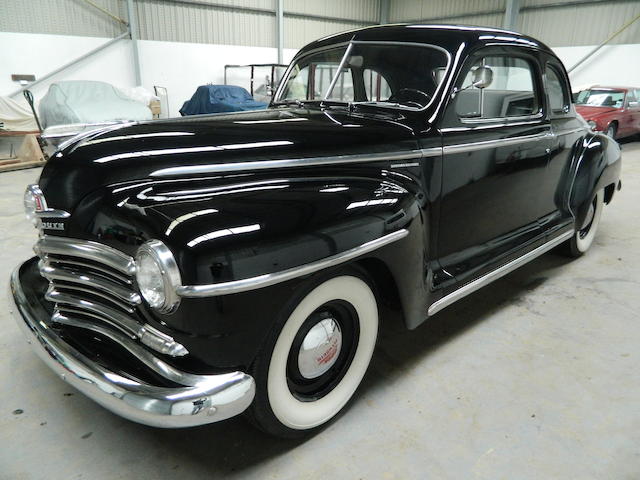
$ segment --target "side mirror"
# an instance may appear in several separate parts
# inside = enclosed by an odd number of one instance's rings
[[[491,68],[484,66],[480,66],[473,71],[473,86],[477,88],[482,89],[486,88],[491,85],[493,78],[493,72]]]
[[[640,104],[640,102],[636,101],[631,101],[633,102],[629,102],[628,105],[629,107],[633,107],[634,108],[639,106]]]

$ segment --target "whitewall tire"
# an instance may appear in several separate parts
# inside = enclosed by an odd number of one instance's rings
[[[276,435],[292,437],[305,433],[328,422],[342,410],[352,397],[367,371],[376,343],[378,331],[378,309],[375,295],[366,280],[353,272],[347,272],[321,281],[310,289],[283,317],[280,330],[272,337],[256,360],[253,371],[257,386],[256,398],[249,417],[264,430]]]
[[[604,206],[604,190],[599,190],[592,201],[588,212],[584,222],[576,231],[569,242],[569,251],[572,256],[577,257],[582,255],[591,247],[596,235]]]

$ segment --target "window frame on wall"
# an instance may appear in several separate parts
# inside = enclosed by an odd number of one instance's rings
[[[458,72],[449,95],[449,100],[442,123],[446,126],[484,124],[508,124],[516,122],[538,121],[544,117],[546,109],[545,94],[542,81],[542,73],[540,61],[538,57],[539,52],[517,47],[483,47],[470,55]],[[472,68],[487,57],[505,57],[524,60],[530,67],[534,97],[536,104],[537,110],[529,115],[488,117],[478,118],[459,116],[456,107],[457,90],[461,87]]]

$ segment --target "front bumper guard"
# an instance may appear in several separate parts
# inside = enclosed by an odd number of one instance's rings
[[[98,365],[63,340],[49,325],[50,319],[34,300],[27,297],[20,279],[20,272],[27,262],[15,270],[10,280],[10,310],[23,333],[38,355],[58,376],[99,404],[124,418],[146,425],[164,428],[175,428],[188,427],[211,423],[230,418],[243,412],[252,402],[255,394],[255,384],[252,377],[243,372],[236,372],[214,375],[196,375],[178,371],[168,366],[171,371],[167,378],[175,382],[176,377],[184,376],[186,385],[172,388],[147,384],[123,376]],[[161,359],[154,358],[156,365],[166,365]]]

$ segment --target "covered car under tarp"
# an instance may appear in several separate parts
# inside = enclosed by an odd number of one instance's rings
[[[47,93],[39,103],[39,115],[43,129],[55,125],[82,124],[97,124],[116,121],[139,121],[152,119],[152,114],[147,105],[133,100],[127,97],[115,87],[105,82],[93,81],[62,81],[51,84]]]
[[[228,85],[206,85],[198,87],[191,99],[185,102],[180,110],[182,116],[228,112],[252,110],[257,110],[266,108],[268,104],[255,101],[246,89],[238,86]]]

